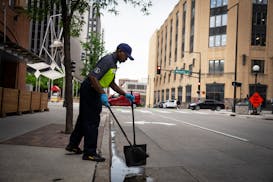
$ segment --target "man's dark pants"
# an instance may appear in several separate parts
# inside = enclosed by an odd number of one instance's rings
[[[96,92],[92,86],[91,85],[89,78],[86,78],[81,85],[80,92],[80,104],[79,113],[75,127],[70,137],[70,145],[77,147],[80,143],[82,138],[84,137],[84,148],[83,153],[88,155],[92,155],[96,153],[97,143],[98,133],[98,129],[100,122],[100,115],[102,108],[102,104],[100,98],[100,94]]]

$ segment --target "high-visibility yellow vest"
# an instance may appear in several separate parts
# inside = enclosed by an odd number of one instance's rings
[[[105,88],[109,87],[109,86],[113,80],[115,76],[116,72],[116,68],[112,68],[110,69],[109,69],[107,73],[99,80],[99,82],[102,88]]]

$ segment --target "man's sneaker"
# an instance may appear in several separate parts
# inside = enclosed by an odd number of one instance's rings
[[[82,154],[83,153],[81,149],[78,147],[74,147],[69,144],[68,144],[65,149],[70,152],[74,152],[76,154]]]
[[[84,154],[82,158],[84,160],[89,160],[99,162],[104,162],[105,160],[105,158],[100,156],[99,154],[90,155]]]

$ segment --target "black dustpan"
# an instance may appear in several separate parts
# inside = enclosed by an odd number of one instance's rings
[[[135,142],[133,146],[131,142],[128,138],[125,132],[118,121],[116,117],[112,111],[109,105],[108,108],[110,111],[114,119],[118,125],[122,132],[129,144],[129,146],[124,146],[124,152],[126,163],[126,164],[128,167],[132,166],[136,166],[145,165],[146,163],[146,158],[150,156],[146,153],[146,145],[136,145]]]
[[[131,103],[132,113],[133,131],[133,138],[134,142],[133,146],[124,146],[124,153],[126,161],[126,165],[129,166],[135,166],[146,165],[146,158],[150,156],[146,153],[146,144],[136,144],[135,133],[134,113],[134,109],[133,102]],[[132,95],[132,92],[131,93]]]

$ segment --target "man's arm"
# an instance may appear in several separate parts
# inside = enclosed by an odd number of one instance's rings
[[[126,94],[113,80],[110,85],[110,86],[113,90],[121,95],[125,95]]]
[[[90,74],[89,73],[89,78],[91,82],[92,87],[99,93],[101,94],[105,94],[104,90],[103,89],[100,85],[99,82],[96,77]]]

